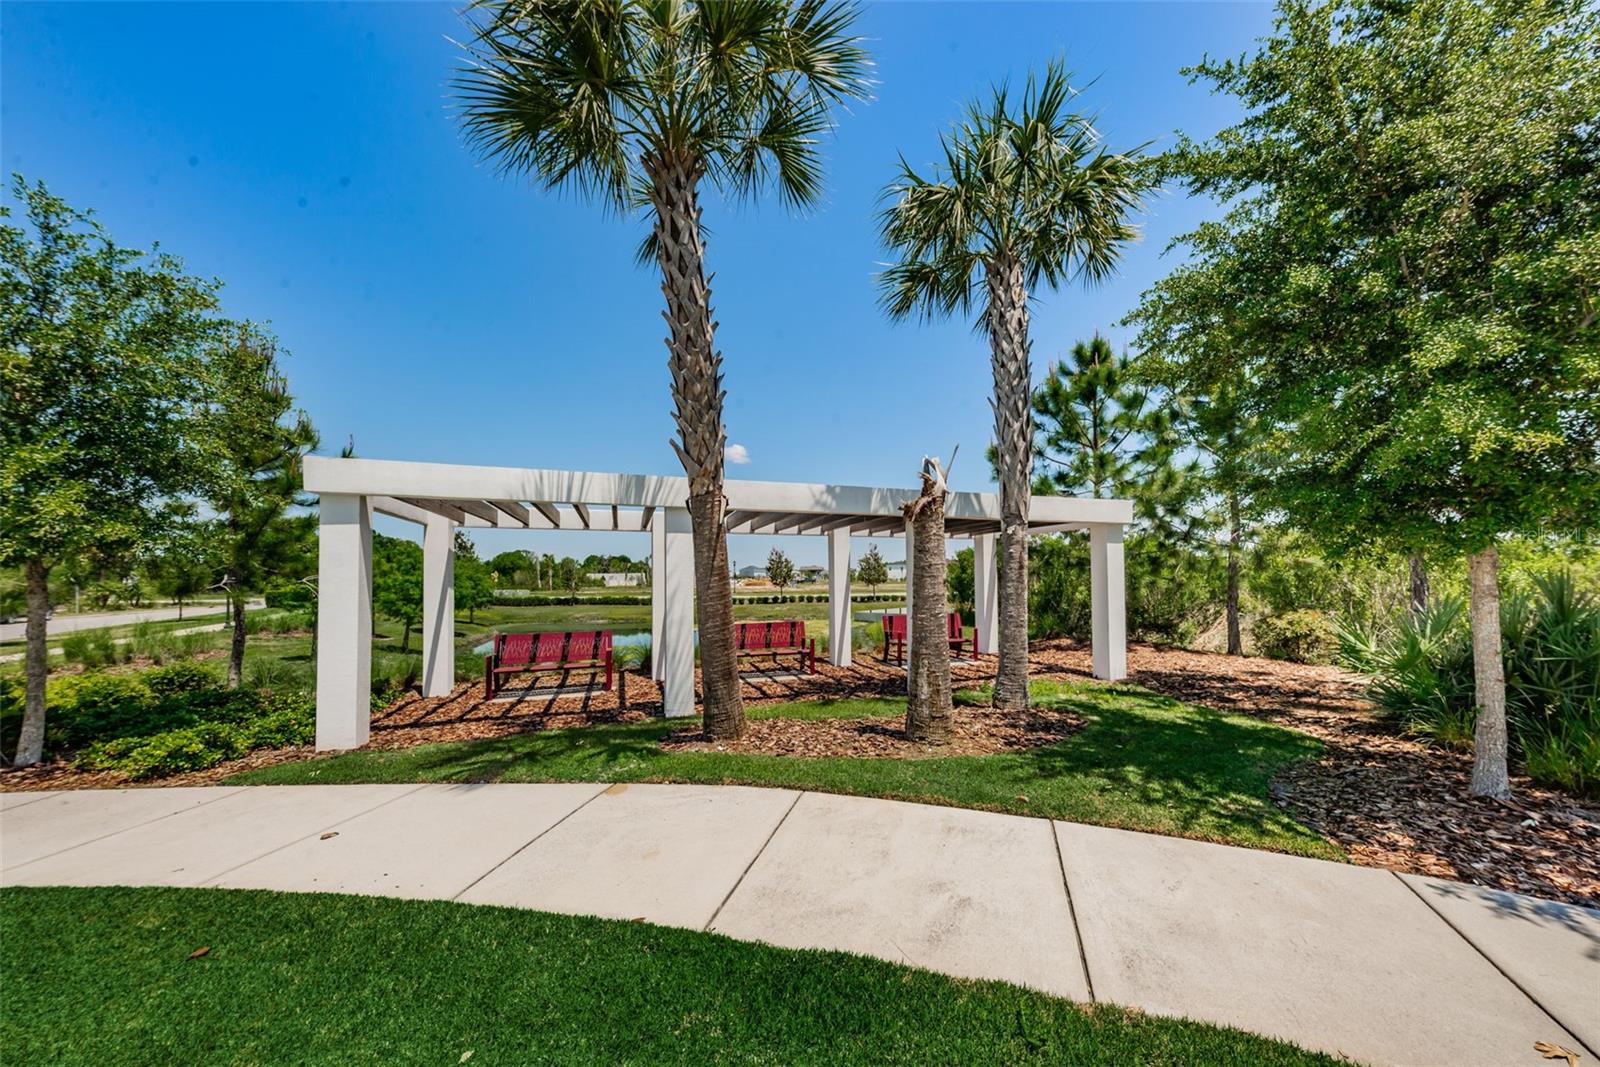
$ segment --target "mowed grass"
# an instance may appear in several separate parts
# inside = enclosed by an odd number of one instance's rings
[[[718,1063],[1139,1064],[1304,1065],[1333,1063],[1329,1058],[1232,1030],[1071,1003],[1000,983],[960,981],[842,953],[783,950],[679,929],[451,903],[208,889],[0,889],[0,966],[5,992],[0,1038],[8,1062],[110,1065],[162,1063]]]
[[[1339,848],[1277,807],[1269,796],[1270,781],[1285,764],[1317,754],[1318,740],[1275,725],[1177,701],[1131,686],[1035,683],[1035,701],[1069,708],[1086,718],[1086,728],[1060,743],[1019,753],[910,759],[802,758],[694,751],[664,751],[657,743],[665,733],[694,725],[694,720],[659,721],[529,733],[487,740],[357,752],[263,768],[231,777],[229,784],[544,781],[742,783],[938,803],[1183,836],[1324,858],[1343,858]],[[810,701],[751,709],[752,716],[904,715],[904,700]]]

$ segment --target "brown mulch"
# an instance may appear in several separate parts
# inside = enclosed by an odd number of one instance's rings
[[[1022,715],[998,712],[988,707],[955,707],[952,736],[945,745],[932,745],[909,740],[905,735],[903,717],[832,718],[811,720],[788,718],[751,719],[745,737],[736,742],[708,741],[698,728],[675,732],[662,740],[661,748],[676,751],[707,751],[805,757],[908,758],[931,756],[980,755],[1022,750],[1057,743],[1083,727],[1083,718],[1061,709],[1034,708]]]
[[[1600,907],[1600,806],[1514,778],[1515,800],[1504,803],[1468,796],[1471,754],[1428,746],[1375,716],[1357,677],[1338,669],[1134,644],[1129,649],[1130,681],[1172,698],[1264,719],[1316,736],[1325,744],[1320,757],[1288,767],[1274,784],[1274,800],[1297,818],[1343,846],[1356,864],[1436,876]],[[494,737],[536,730],[646,720],[660,715],[660,690],[644,675],[624,671],[618,691],[608,693],[584,675],[540,677],[537,690],[484,701],[481,684],[464,684],[443,698],[406,697],[373,715],[371,745],[380,748]],[[898,718],[817,719],[752,719],[748,738],[723,750],[780,755],[897,758],[926,755],[928,751],[898,736]],[[904,672],[867,657],[848,669],[819,664],[816,676],[780,668],[750,671],[745,675],[745,699],[751,705],[806,699],[887,696],[903,693]],[[1053,743],[1082,726],[1070,713],[1033,711],[1023,721],[996,722],[985,708],[957,708],[957,740],[939,752],[957,754],[1009,751]],[[90,774],[58,763],[0,775],[0,789],[106,788],[136,785],[113,773]],[[1032,654],[1035,677],[1090,680],[1089,649],[1068,640],[1036,643]],[[154,785],[208,784],[243,770],[309,757],[309,748],[257,752],[218,767],[148,783]],[[956,684],[976,684],[992,677],[993,659],[953,666]],[[686,730],[666,738],[664,746],[679,750],[713,747]]]

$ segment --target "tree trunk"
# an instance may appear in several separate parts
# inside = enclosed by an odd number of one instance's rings
[[[46,716],[45,692],[48,673],[47,618],[49,608],[48,581],[49,568],[40,561],[30,561],[25,566],[26,590],[25,661],[25,706],[14,766],[24,767],[36,764],[42,759]]]
[[[411,630],[411,622],[408,620],[403,623],[403,634],[402,647],[400,651],[404,654],[409,652],[409,638]]]
[[[655,216],[654,230],[667,310],[669,362],[678,436],[671,443],[688,477],[699,629],[704,732],[714,740],[738,739],[746,730],[733,636],[733,606],[729,573],[723,485],[726,436],[722,419],[724,395],[720,354],[716,352],[696,189],[705,169],[699,160],[658,156],[645,159]]]
[[[1469,556],[1470,592],[1470,612],[1477,712],[1474,745],[1474,761],[1470,789],[1473,795],[1509,800],[1511,793],[1508,774],[1508,747],[1503,647],[1499,603],[1497,550],[1492,544],[1481,552]]]
[[[1426,610],[1429,597],[1429,585],[1425,562],[1421,554],[1414,553],[1409,556],[1410,608],[1413,614],[1421,614]]]
[[[948,607],[946,587],[947,568],[944,511],[944,485],[924,471],[921,495],[905,507],[905,516],[912,521],[913,537],[911,627],[906,735],[910,740],[940,744],[949,741],[952,730],[953,710],[946,618]]]
[[[232,618],[230,651],[227,675],[227,689],[238,689],[242,683],[243,667],[246,643],[245,622],[245,597],[241,594],[229,596],[229,605]]]
[[[1229,493],[1229,541],[1227,553],[1227,590],[1226,594],[1227,654],[1236,656],[1243,655],[1239,609],[1240,577],[1240,551],[1241,533],[1240,506],[1238,493]]]
[[[1028,705],[1028,633],[1029,625],[1028,530],[1032,459],[1031,384],[1029,321],[1021,262],[1007,253],[989,263],[986,274],[989,300],[988,315],[994,385],[993,406],[1001,502],[998,663],[992,706],[1006,710],[1024,710]]]

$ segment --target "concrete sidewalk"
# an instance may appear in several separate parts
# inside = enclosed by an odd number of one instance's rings
[[[1592,1063],[1600,1046],[1600,912],[1437,880],[1192,841],[1000,814],[783,790],[703,786],[554,784],[542,785],[224,787],[0,794],[0,884],[225,886],[447,899],[645,920],[786,946],[844,949],[963,977],[999,978],[1078,1000],[1098,1000],[1239,1027],[1376,1064],[1545,1065],[1535,1041],[1565,1046]]]

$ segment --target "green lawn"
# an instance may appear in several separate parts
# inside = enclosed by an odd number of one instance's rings
[[[329,758],[283,764],[237,775],[229,784],[494,781],[657,781],[756,784],[941,803],[1213,840],[1325,858],[1342,858],[1341,850],[1273,805],[1267,789],[1278,768],[1319,751],[1320,741],[1282,727],[1168,699],[1134,687],[1035,683],[1036,700],[1067,706],[1090,720],[1081,732],[1051,747],[989,756],[910,759],[808,759],[724,753],[662,751],[656,741],[693,720],[659,721],[523,734],[490,740],[352,752]],[[903,715],[903,700],[798,703],[752,709],[752,715]]]
[[[841,953],[784,950],[678,929],[450,903],[227,890],[16,888],[0,890],[0,971],[5,991],[0,1037],[8,1062],[81,1064],[214,1063],[813,1063],[993,1063],[1310,1065],[1334,1060],[1232,1030],[1097,1007],[1087,1008],[1000,983],[960,981]]]

